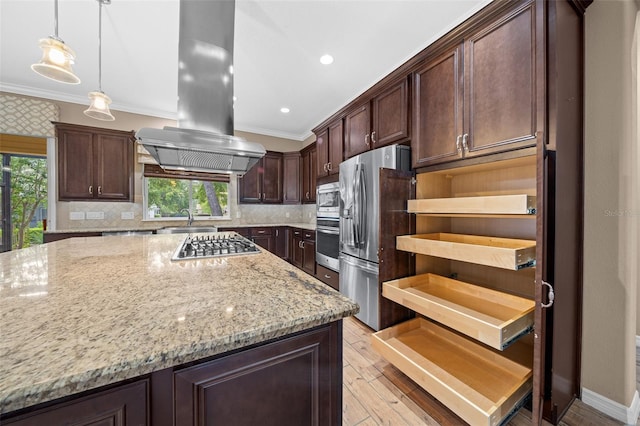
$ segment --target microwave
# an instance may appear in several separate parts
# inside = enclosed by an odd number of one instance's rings
[[[339,209],[340,201],[339,182],[334,182],[332,183],[322,184],[317,187],[316,202],[316,216],[319,218],[339,218]]]

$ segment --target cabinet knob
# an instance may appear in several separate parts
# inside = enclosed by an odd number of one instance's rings
[[[377,144],[376,143],[375,135],[376,133],[374,130],[371,135],[371,140],[373,144]]]
[[[458,154],[461,158],[462,154],[461,141],[462,136],[460,135],[458,135],[456,139],[456,149],[458,153]]]
[[[101,186],[99,186],[97,187],[98,193],[98,195],[102,195],[102,190]]]
[[[306,193],[306,198],[307,200],[310,199],[310,194],[308,190]]]
[[[328,171],[332,171],[332,164],[330,161],[327,165]]]
[[[93,195],[93,187],[91,184],[88,188],[89,194],[92,195]]]
[[[368,146],[370,146],[369,139],[370,135],[368,134],[366,134],[365,137],[365,144]]]
[[[331,276],[327,274],[324,274],[324,278],[329,279],[331,279]]]

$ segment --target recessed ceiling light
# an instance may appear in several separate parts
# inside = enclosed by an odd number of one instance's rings
[[[333,63],[334,59],[331,55],[327,54],[326,54],[322,56],[321,55],[320,61],[322,64],[327,65]]]
[[[286,114],[290,112],[290,109],[286,107],[283,107],[279,110],[283,113]]]

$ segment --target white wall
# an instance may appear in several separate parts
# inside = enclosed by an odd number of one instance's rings
[[[582,387],[625,407],[631,407],[636,397],[635,335],[637,331],[638,283],[639,279],[638,266],[640,259],[638,251],[640,212],[639,201],[640,187],[638,175],[637,90],[633,50],[634,30],[638,5],[634,0],[596,1],[586,11],[585,102],[585,199],[583,344],[582,353]]]

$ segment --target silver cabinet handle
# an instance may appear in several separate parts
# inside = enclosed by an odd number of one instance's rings
[[[310,194],[308,190],[306,193],[306,199],[310,199]]]
[[[327,274],[324,274],[324,278],[329,279],[331,279],[331,276]]]
[[[463,136],[462,140],[463,150],[467,153],[469,152],[468,139],[469,136],[466,132]]]
[[[460,135],[458,135],[456,139],[456,149],[458,153],[458,154],[461,158],[462,154],[461,141],[462,136]]]
[[[91,195],[93,195],[93,187],[91,184],[88,188],[90,196]]]
[[[541,307],[546,308],[550,307],[554,304],[555,294],[553,288],[548,282],[542,281],[542,286],[547,286],[549,290],[548,295],[548,303],[544,304],[545,303],[541,303]]]
[[[371,135],[371,140],[373,144],[376,144],[377,140],[376,142],[375,136],[376,132],[374,130]]]
[[[98,195],[102,195],[102,187],[100,186],[97,187],[98,193]]]
[[[278,237],[279,235],[279,231],[277,228],[275,231],[275,236]]]
[[[262,200],[265,200],[266,199],[265,194],[266,193],[262,193]]]
[[[259,230],[258,233],[260,234],[264,234],[265,232],[265,230]]]
[[[369,139],[370,135],[368,134],[366,134],[365,137],[365,144],[368,146],[370,146]]]

